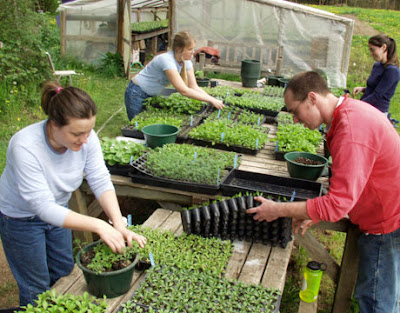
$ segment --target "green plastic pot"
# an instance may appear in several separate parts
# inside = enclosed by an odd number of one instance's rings
[[[208,87],[210,82],[210,79],[208,78],[197,78],[196,81],[199,87]]]
[[[261,69],[261,64],[259,60],[244,59],[241,63],[241,74],[242,86],[245,87],[257,87],[257,81],[260,77]]]
[[[135,267],[139,259],[139,254],[137,254],[134,260],[130,265],[125,268],[119,270],[108,272],[101,273],[97,273],[85,267],[81,263],[81,254],[87,251],[92,249],[103,241],[97,241],[86,246],[78,252],[75,258],[76,263],[78,267],[82,270],[89,292],[96,297],[101,298],[105,295],[107,298],[111,298],[119,296],[126,293],[129,290],[133,275]]]
[[[153,125],[148,125],[142,128],[142,131],[148,147],[153,148],[157,147],[161,147],[165,144],[170,143],[175,143],[179,130],[179,128],[175,126],[166,124],[151,124]]]
[[[284,155],[284,157],[287,163],[287,168],[290,176],[294,178],[298,178],[315,181],[320,177],[325,166],[327,165],[328,161],[325,157],[317,154],[305,152],[289,152]],[[308,165],[295,162],[293,161],[298,158],[303,157],[315,161],[323,162],[321,165]]]

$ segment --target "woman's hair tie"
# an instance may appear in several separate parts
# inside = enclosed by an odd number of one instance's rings
[[[62,87],[58,87],[55,92],[56,92],[57,95],[63,88],[64,87]]]

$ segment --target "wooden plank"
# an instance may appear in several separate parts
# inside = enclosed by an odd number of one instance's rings
[[[233,279],[237,279],[239,276],[248,254],[251,247],[251,242],[241,241],[235,240],[233,243],[234,248],[233,249],[233,253],[229,259],[226,271],[225,276],[226,277]]]
[[[87,214],[90,216],[98,218],[100,215],[103,211],[103,210],[96,198],[89,205],[87,210]]]
[[[130,299],[131,299],[133,294],[143,279],[145,274],[143,271],[139,271],[135,270],[133,274],[132,281],[129,290],[124,294],[118,297],[107,299],[108,307],[105,313],[118,312],[119,307],[124,303]]]
[[[335,293],[335,297],[333,306],[332,313],[337,313],[346,312],[350,309],[351,299],[357,278],[359,257],[358,253],[357,242],[359,237],[361,233],[356,225],[350,225],[346,238],[345,245],[342,258],[341,269]]]
[[[176,211],[180,211],[182,210],[182,206],[178,204],[170,202],[158,201],[157,202],[159,203],[160,207],[167,210]]]
[[[287,268],[290,258],[291,253],[293,248],[293,240],[288,243],[288,245],[284,249],[281,247],[272,247],[272,248],[265,272],[261,282],[262,286],[269,288],[275,288],[283,292],[285,284]]]
[[[153,213],[143,224],[143,226],[153,228],[157,228],[164,223],[167,218],[172,214],[172,212],[164,209],[157,209],[157,210],[153,212]]]
[[[300,301],[299,309],[298,313],[312,313],[317,312],[318,301],[316,299],[316,301],[312,303],[308,303],[301,300]]]
[[[67,276],[65,276],[59,279],[52,287],[52,289],[55,289],[58,294],[63,294],[67,292],[70,287],[76,283],[76,279],[77,281],[83,274],[81,270],[77,265],[75,265],[71,273]]]
[[[175,232],[181,225],[181,217],[180,212],[176,212],[176,211],[171,214],[168,217],[164,222],[164,223],[157,228],[160,230],[162,230]]]
[[[259,243],[253,243],[239,277],[239,280],[245,283],[258,285],[262,279],[263,275],[270,253],[271,249],[271,245],[266,245]]]
[[[312,259],[318,262],[327,264],[327,268],[326,272],[332,280],[336,283],[338,280],[340,269],[340,267],[335,260],[323,246],[307,231],[304,235],[298,234],[295,235],[295,239],[302,245],[309,254]]]

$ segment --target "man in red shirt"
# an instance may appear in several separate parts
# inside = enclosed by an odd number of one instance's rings
[[[254,219],[260,221],[264,220],[271,221],[279,217],[294,217],[295,232],[302,228],[304,233],[310,224],[323,220],[335,222],[347,216],[363,232],[358,243],[360,258],[358,278],[355,293],[360,306],[360,312],[399,312],[400,280],[400,138],[390,122],[379,110],[358,100],[350,99],[345,96],[338,98],[331,93],[324,79],[317,72],[304,72],[296,75],[290,80],[284,93],[285,103],[295,122],[299,122],[311,129],[316,129],[324,122],[328,127],[327,142],[332,158],[332,175],[328,194],[302,202],[280,203],[261,198],[255,199],[262,202],[261,206],[248,210],[248,213],[255,213]]]

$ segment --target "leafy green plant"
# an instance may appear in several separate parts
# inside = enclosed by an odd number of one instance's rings
[[[81,264],[87,268],[97,273],[101,273],[106,272],[117,270],[125,267],[132,263],[137,253],[137,249],[139,248],[138,244],[134,240],[131,247],[126,247],[123,253],[113,252],[104,242],[100,241],[93,248],[86,251],[82,251],[80,258]],[[85,248],[83,245],[79,248],[83,249]]]
[[[135,127],[135,129],[141,130],[145,126],[153,124],[167,124],[175,126],[179,128],[184,124],[189,125],[189,116],[184,114],[170,112],[169,110],[163,110],[155,109],[151,107],[143,111],[137,115],[131,120],[129,124]]]
[[[55,290],[49,290],[39,295],[37,300],[35,300],[35,305],[30,304],[21,307],[25,311],[15,311],[19,313],[22,312],[32,313],[67,312],[82,312],[103,313],[107,311],[108,305],[105,298],[100,299],[90,296],[88,292],[85,292],[81,295],[76,296],[67,293],[62,295],[57,294]]]
[[[125,305],[126,309],[134,302],[146,305],[150,305],[155,308],[169,312],[187,312],[191,313],[226,312],[242,312],[251,310],[251,312],[274,312],[277,299],[279,292],[274,289],[268,289],[258,285],[247,285],[244,283],[232,280],[214,277],[202,272],[167,266],[157,266],[148,271],[146,277],[132,298],[130,303]]]
[[[106,52],[104,56],[100,59],[100,63],[97,68],[98,71],[102,74],[108,77],[113,76],[124,77],[125,73],[124,72],[124,68],[123,59],[120,53],[118,52],[116,53]]]
[[[216,110],[212,113],[210,115],[206,120],[209,121],[219,119],[230,119],[236,122],[241,123],[247,124],[258,125],[263,121],[264,116],[247,110],[236,107],[231,106],[227,106],[221,111]]]
[[[148,152],[145,164],[147,168],[154,176],[177,180],[185,182],[191,182],[209,185],[217,185],[227,173],[226,168],[234,166],[235,153],[231,152],[223,152],[212,149],[184,144],[180,145],[172,144],[167,144],[161,148],[157,148]],[[236,164],[239,165],[240,161],[239,159]]]
[[[134,160],[138,158],[146,152],[146,148],[141,144],[130,141],[122,141],[124,140],[119,141],[115,138],[111,139],[107,137],[103,137],[100,141],[103,153],[104,160],[110,165],[112,166],[117,164],[122,165],[126,165],[130,163],[131,159]]]
[[[217,143],[222,143],[230,147],[230,145],[248,148],[255,150],[261,149],[266,143],[268,136],[265,128],[261,126],[236,123],[228,119],[216,119],[207,121],[196,127],[190,131],[189,136],[191,138],[209,141],[214,145]]]
[[[269,97],[263,96],[259,94],[252,94],[246,93],[239,97],[235,96],[229,96],[225,98],[225,102],[242,108],[253,109],[267,110],[276,111],[280,111],[284,105],[284,101],[282,97]]]
[[[204,272],[217,277],[222,277],[225,270],[228,260],[232,253],[233,245],[228,241],[223,241],[217,238],[205,238],[194,235],[188,235],[184,233],[177,237],[170,231],[162,231],[138,225],[128,227],[133,231],[146,237],[147,243],[143,249],[135,245],[136,251],[139,255],[141,260],[148,260],[150,251],[152,254],[156,265],[171,266],[181,269]],[[212,256],[218,255],[217,259]]]
[[[192,99],[184,96],[180,93],[176,92],[167,97],[163,96],[155,96],[148,98],[143,101],[143,105],[146,107],[154,107],[168,110],[172,113],[180,113],[193,115],[199,111],[204,107],[204,103],[198,100]]]
[[[285,152],[298,151],[316,153],[316,150],[322,141],[321,133],[317,130],[311,130],[307,128],[301,124],[282,124],[278,125],[278,128],[276,133],[277,137],[271,140],[278,141],[279,147],[279,151]]]
[[[148,21],[142,22],[132,23],[132,31],[135,32],[148,32],[160,29],[167,28],[168,28],[169,24],[169,20],[167,19],[163,20],[157,21]]]
[[[266,85],[263,92],[264,96],[279,97],[283,97],[284,88],[283,87],[268,85]]]

